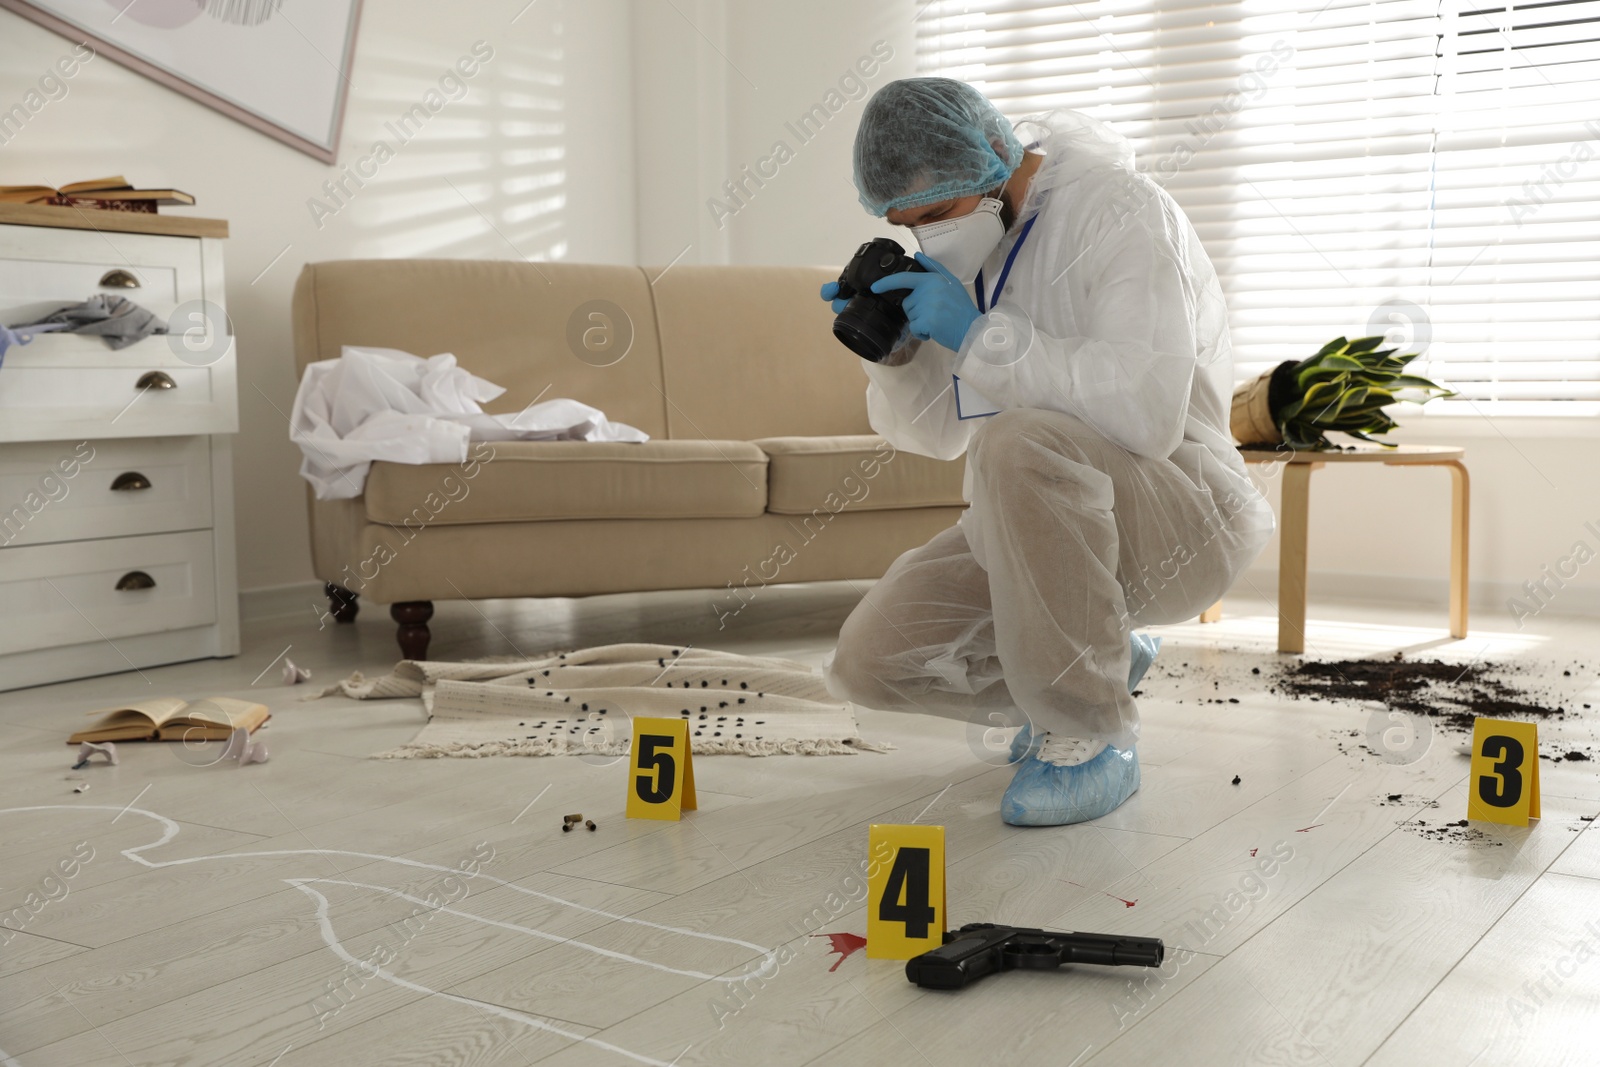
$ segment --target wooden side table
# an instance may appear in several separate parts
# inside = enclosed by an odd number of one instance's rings
[[[1398,445],[1393,448],[1364,445],[1353,451],[1317,452],[1240,448],[1246,464],[1283,463],[1279,527],[1280,549],[1278,602],[1278,652],[1303,653],[1305,644],[1308,522],[1310,477],[1313,471],[1327,464],[1363,463],[1390,466],[1440,466],[1449,468],[1452,478],[1450,581],[1450,634],[1457,639],[1467,636],[1468,623],[1469,475],[1463,461],[1465,448],[1456,446]],[[1201,622],[1214,622],[1221,618],[1221,600],[1200,615]]]

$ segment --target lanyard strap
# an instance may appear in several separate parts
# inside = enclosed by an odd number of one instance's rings
[[[1027,237],[1037,217],[1037,213],[1026,220],[1016,242],[1007,257],[991,297],[985,305],[984,282],[982,268],[978,271],[975,281],[979,313],[985,313],[996,304],[1003,290],[1014,262]]]

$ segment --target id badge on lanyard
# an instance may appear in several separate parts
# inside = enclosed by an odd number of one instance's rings
[[[975,281],[977,304],[980,313],[985,313],[996,304],[1003,291],[1014,262],[1038,215],[1033,215],[1026,220],[1016,242],[1007,257],[991,296],[986,301],[983,274],[980,268]],[[961,420],[988,417],[996,414],[1002,409],[969,385],[963,385],[959,375],[952,374],[957,418]]]
[[[988,417],[998,413],[1002,409],[983,396],[975,389],[969,385],[964,385],[959,376],[952,374],[955,393],[956,411],[958,420]]]

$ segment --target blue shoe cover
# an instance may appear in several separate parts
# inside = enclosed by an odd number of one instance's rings
[[[1059,766],[1030,755],[1021,763],[1002,800],[1001,813],[1004,823],[1016,826],[1056,826],[1089,821],[1111,813],[1139,788],[1140,772],[1136,749],[1120,750],[1108,746],[1098,755],[1085,763],[1073,766]]]
[[[1156,657],[1162,642],[1161,637],[1152,637],[1138,633],[1130,633],[1130,669],[1128,688],[1131,693],[1146,673]],[[1016,764],[1037,750],[1042,740],[1042,736],[1035,737],[1030,726],[1025,724],[1013,739],[1009,754],[1009,763]]]
[[[1137,687],[1156,657],[1162,642],[1161,638],[1138,633],[1130,633],[1130,670],[1128,685],[1130,693]]]
[[[1042,743],[1045,735],[1042,731],[1035,736],[1030,724],[1024,724],[1012,740],[1009,752],[1009,764],[1015,765],[1038,750]]]

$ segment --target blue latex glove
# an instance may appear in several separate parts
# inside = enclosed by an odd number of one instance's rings
[[[879,293],[895,289],[909,289],[902,306],[907,315],[911,334],[921,340],[931,340],[957,353],[968,331],[980,314],[965,286],[946,267],[919,251],[914,258],[928,272],[902,272],[885,277],[872,285],[872,292]]]
[[[839,287],[837,281],[831,281],[821,286],[821,299],[831,301],[832,310],[836,315],[842,311],[849,301],[837,297]]]
[[[30,343],[33,339],[33,334],[29,332],[19,333],[4,325],[0,325],[0,364],[3,364],[4,356],[8,348],[14,345],[24,345]]]

